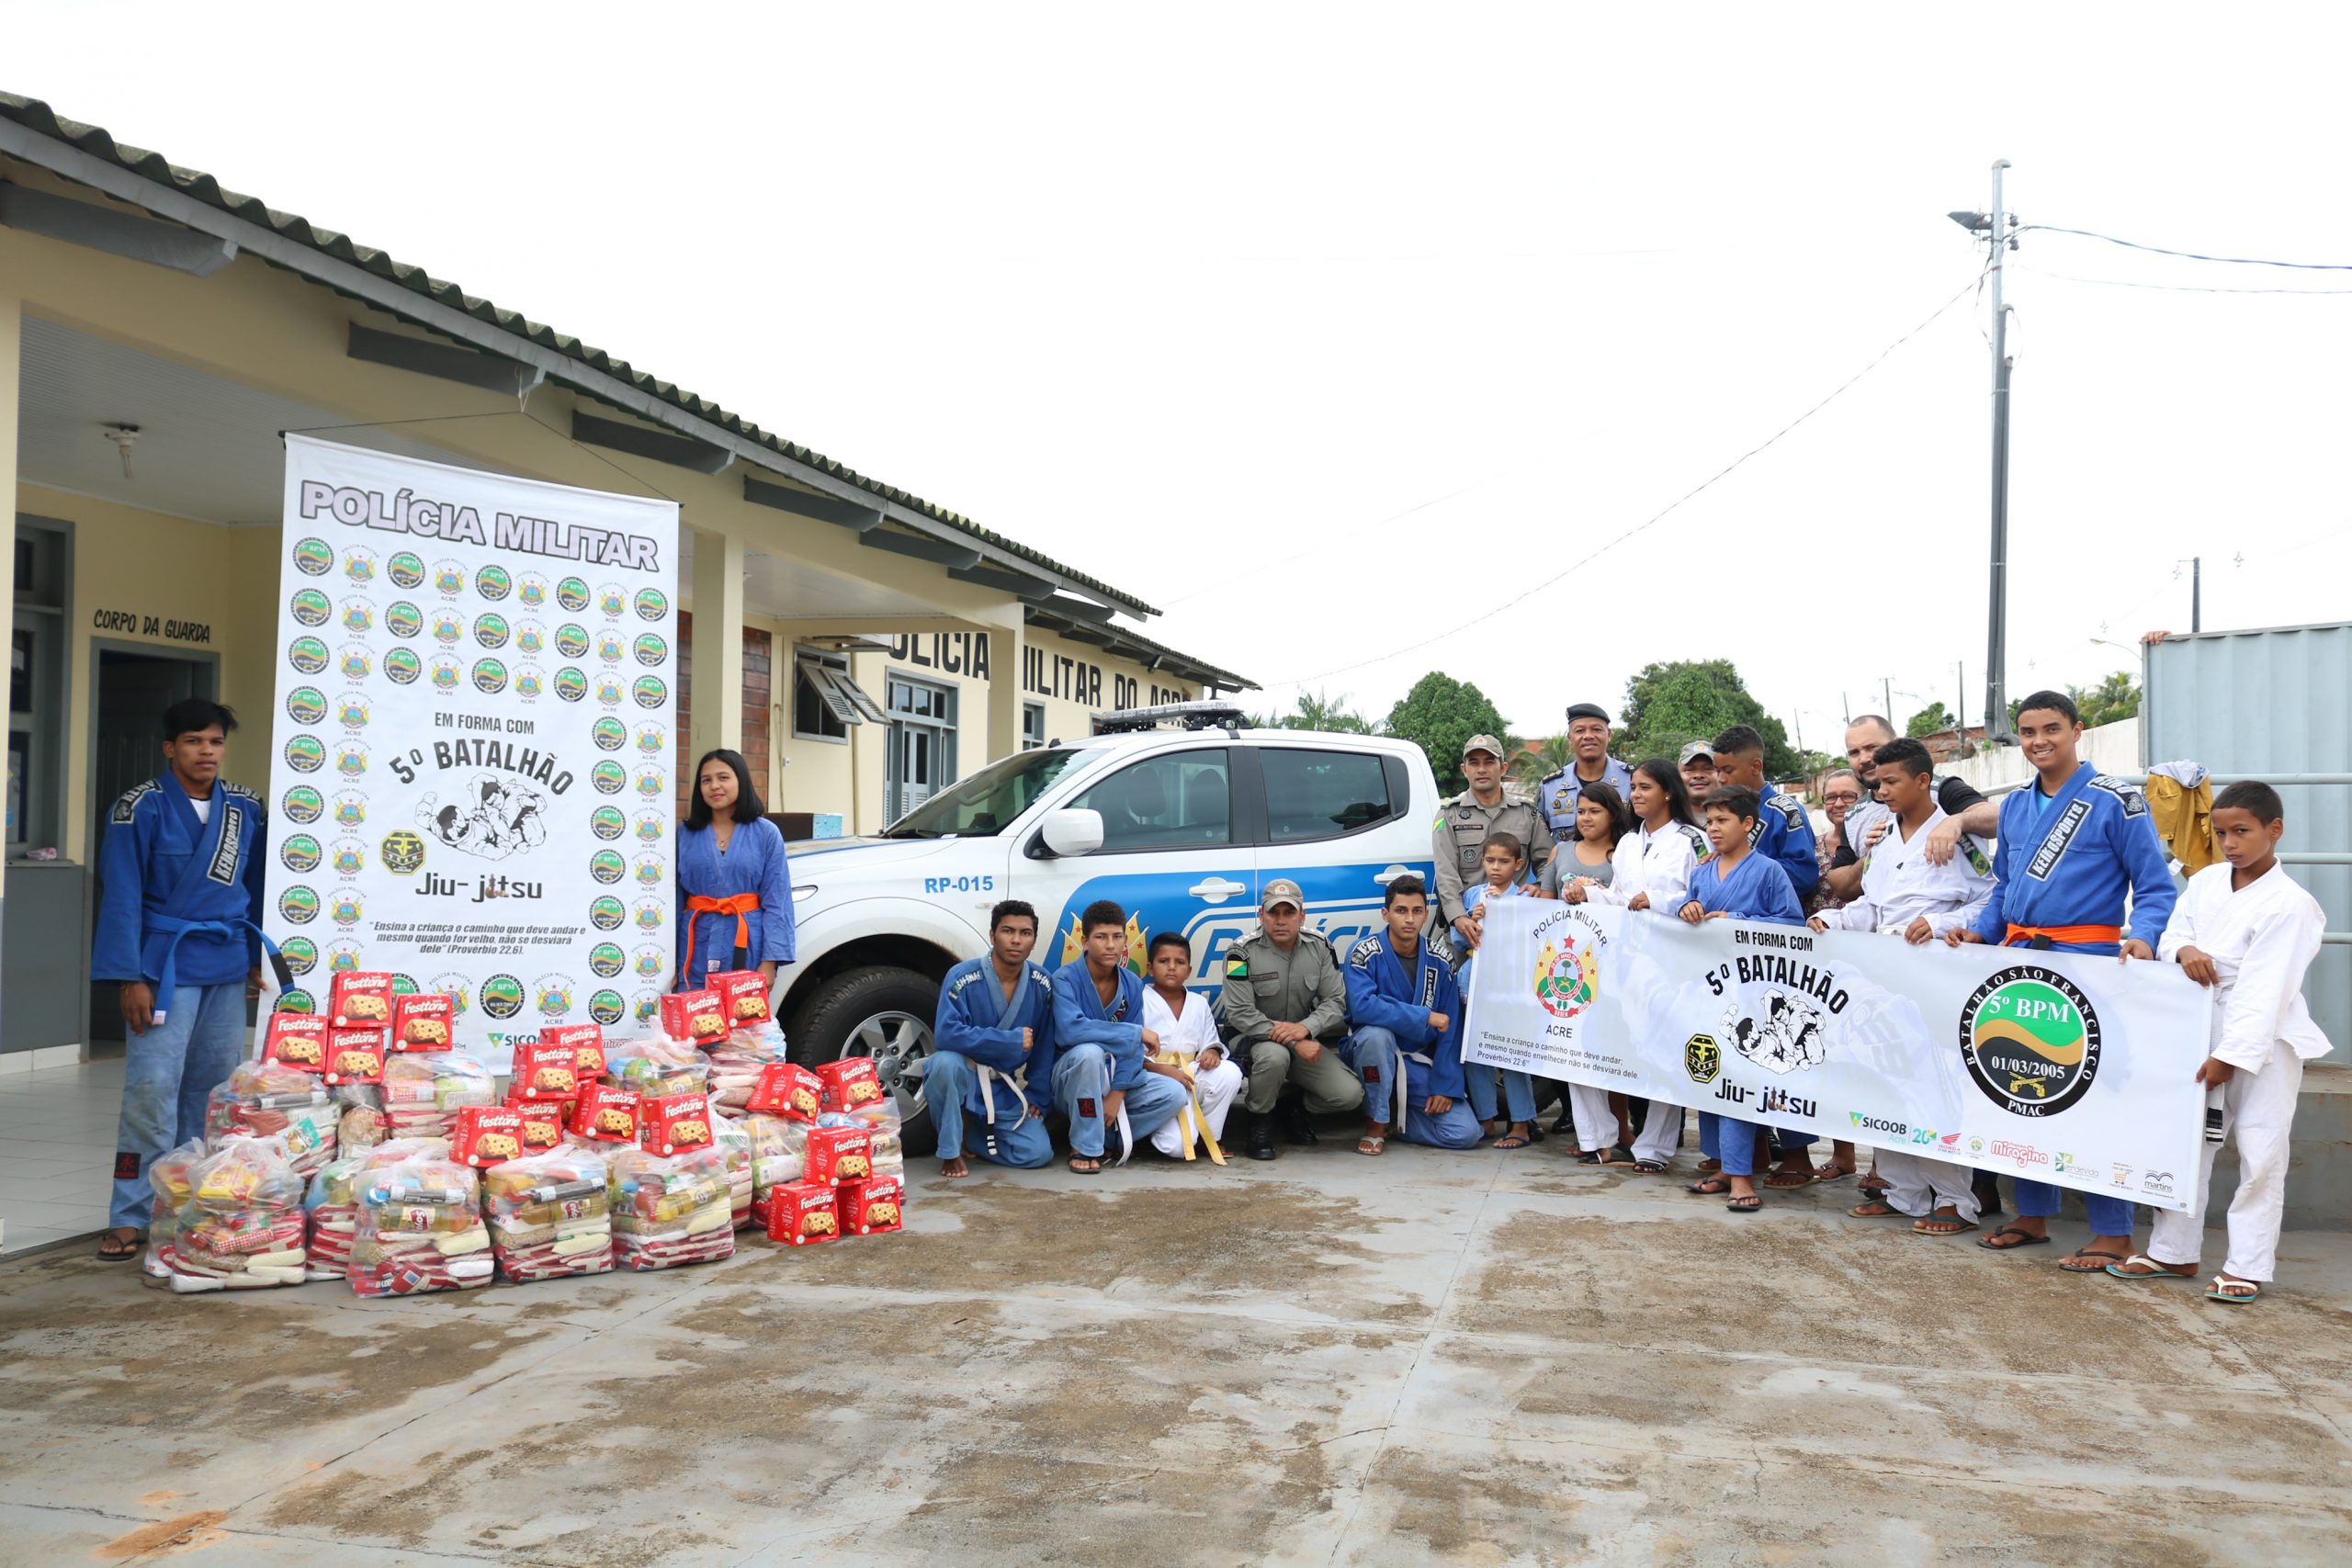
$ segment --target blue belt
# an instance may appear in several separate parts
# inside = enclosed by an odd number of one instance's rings
[[[189,934],[207,934],[232,937],[249,931],[257,939],[269,956],[281,991],[291,988],[292,975],[276,943],[251,920],[189,921],[151,913],[145,922],[150,932],[167,934],[170,939],[165,948],[155,989],[153,1017],[156,1023],[164,1022],[175,990],[176,951],[181,941]]]

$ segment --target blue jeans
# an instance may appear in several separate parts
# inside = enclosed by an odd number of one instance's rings
[[[1498,1075],[1501,1084],[1500,1102],[1512,1122],[1532,1123],[1536,1112],[1532,1076],[1525,1072],[1465,1063],[1466,1098],[1475,1119],[1483,1123],[1496,1119],[1498,1107],[1496,1079]]]
[[[976,1065],[958,1052],[937,1051],[925,1061],[924,1097],[937,1134],[937,1155],[944,1162],[963,1156],[967,1114],[978,1118],[981,1113],[968,1111],[977,1079]],[[978,1157],[1016,1168],[1036,1168],[1051,1161],[1051,1141],[1042,1115],[1025,1116],[1012,1087],[1000,1082],[992,1086],[996,1111],[994,1124],[980,1122],[973,1154]],[[1043,1100],[1031,1099],[1042,1112]]]
[[[1366,1119],[1386,1124],[1395,1117],[1396,1084],[1409,1081],[1405,1062],[1393,1032],[1385,1028],[1367,1027],[1357,1030],[1345,1045],[1345,1057],[1363,1085]],[[1391,1131],[1402,1140],[1441,1148],[1462,1149],[1476,1147],[1481,1137],[1479,1120],[1463,1100],[1457,1100],[1442,1115],[1430,1114],[1425,1108],[1428,1094],[1408,1094],[1406,1115],[1401,1125],[1392,1125]]]
[[[246,1031],[244,978],[202,987],[177,983],[166,1021],[129,1038],[109,1225],[146,1230],[154,1195],[147,1175],[150,1162],[182,1143],[203,1135],[209,1091],[225,1082],[243,1056]]]
[[[1700,1116],[1702,1154],[1706,1157],[1720,1159],[1723,1175],[1750,1177],[1754,1174],[1755,1134],[1757,1123],[1702,1110]]]
[[[1089,1043],[1065,1048],[1056,1061],[1052,1076],[1054,1100],[1069,1122],[1072,1155],[1099,1159],[1105,1153],[1106,1125],[1101,1111],[1110,1087],[1112,1057],[1104,1047]],[[1124,1103],[1133,1140],[1137,1146],[1184,1108],[1190,1097],[1174,1081],[1162,1075],[1148,1072],[1125,1092]]]
[[[2083,1193],[2087,1220],[2094,1235],[2132,1236],[2136,1220],[2136,1204],[2102,1193]],[[2018,1178],[2014,1181],[2016,1212],[2019,1217],[2052,1217],[2059,1213],[2064,1190],[2052,1184]]]

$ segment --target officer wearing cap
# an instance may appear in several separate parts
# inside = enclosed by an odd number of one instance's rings
[[[1572,843],[1576,837],[1576,813],[1583,787],[1589,784],[1605,782],[1616,791],[1621,800],[1630,802],[1633,774],[1629,765],[1609,754],[1610,721],[1604,709],[1592,703],[1577,703],[1566,709],[1566,732],[1573,754],[1570,765],[1542,779],[1535,788],[1535,802],[1556,842]]]
[[[1246,1147],[1252,1159],[1274,1159],[1272,1121],[1279,1110],[1288,1142],[1303,1145],[1317,1142],[1307,1116],[1351,1111],[1363,1104],[1363,1086],[1334,1048],[1346,1033],[1345,982],[1340,962],[1323,935],[1306,929],[1303,893],[1295,881],[1279,877],[1264,885],[1259,931],[1227,950],[1221,1004],[1225,1029],[1248,1072]]]
[[[1698,813],[1702,796],[1717,785],[1719,776],[1710,743],[1703,739],[1695,739],[1683,746],[1679,757],[1678,767],[1690,797],[1694,813]]]
[[[1538,865],[1553,850],[1554,836],[1532,800],[1503,786],[1505,750],[1501,741],[1493,735],[1475,735],[1464,745],[1462,761],[1469,787],[1443,803],[1431,832],[1438,908],[1464,951],[1475,944],[1472,924],[1464,899],[1465,886],[1480,874],[1481,846],[1491,832],[1510,831],[1522,842],[1530,863]]]

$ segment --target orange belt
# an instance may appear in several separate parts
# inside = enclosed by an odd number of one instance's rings
[[[688,917],[688,942],[684,971],[680,983],[685,988],[699,987],[700,978],[694,967],[695,917],[702,914],[732,915],[736,917],[735,949],[749,950],[748,914],[761,908],[758,894],[746,893],[720,898],[705,896],[690,896],[687,900]]]
[[[2122,929],[2116,925],[2091,924],[2041,927],[2008,924],[2003,945],[2013,945],[2038,938],[2045,938],[2053,945],[2083,945],[2121,942]]]

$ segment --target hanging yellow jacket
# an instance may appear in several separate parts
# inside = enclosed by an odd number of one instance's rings
[[[2211,818],[2213,792],[2210,780],[2202,781],[2192,789],[2164,774],[2150,774],[2144,790],[2153,825],[2172,857],[2181,863],[2185,874],[2189,875],[2223,860],[2214,834]]]

